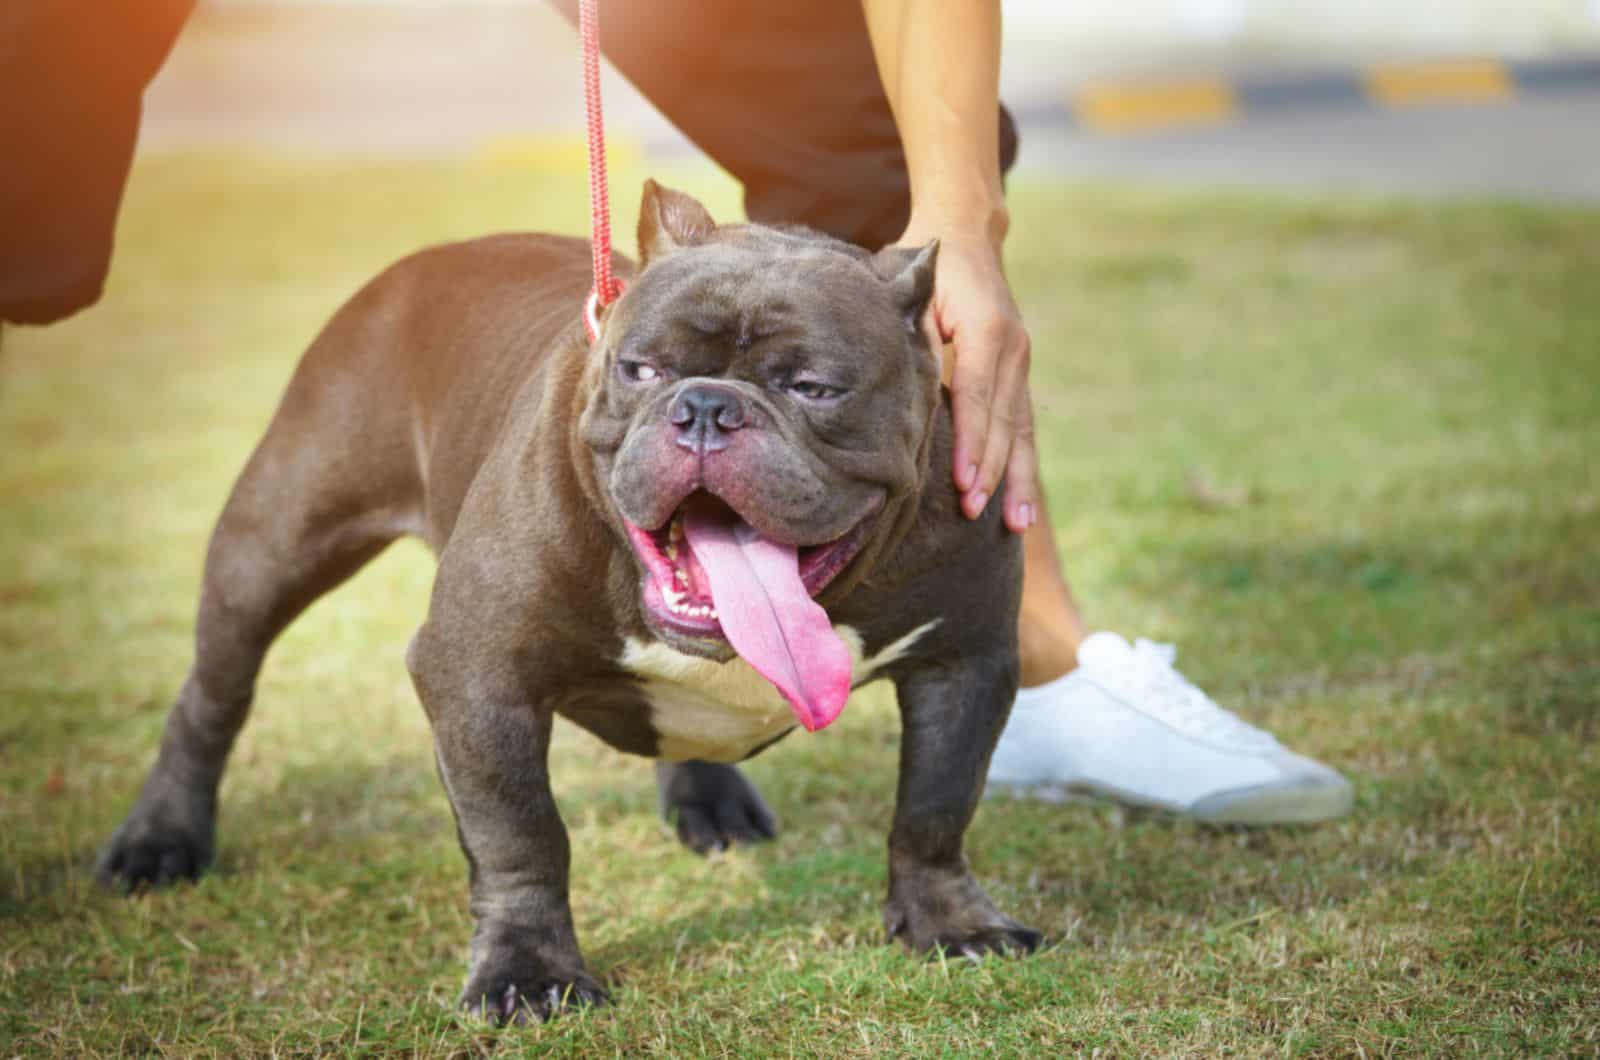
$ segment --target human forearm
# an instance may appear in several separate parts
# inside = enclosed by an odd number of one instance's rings
[[[998,0],[862,0],[884,88],[895,115],[907,159],[914,208],[904,242],[917,242],[936,236],[947,240],[983,238],[997,248],[1008,227],[998,160],[998,88],[1001,20]]]

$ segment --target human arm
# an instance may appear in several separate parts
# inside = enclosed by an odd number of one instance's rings
[[[1017,532],[1034,522],[1040,513],[1028,379],[1030,340],[1002,269],[1001,248],[1009,225],[998,160],[999,0],[862,0],[872,45],[906,155],[912,195],[912,216],[900,242],[913,245],[938,237],[941,242],[931,320],[940,338],[953,348],[952,388],[956,439],[952,472],[966,515],[976,517],[1005,480],[1004,521]]]

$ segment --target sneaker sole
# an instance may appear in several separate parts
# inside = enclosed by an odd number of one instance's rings
[[[1337,783],[1324,783],[1290,787],[1272,786],[1228,792],[1200,800],[1186,810],[1185,815],[1210,824],[1237,825],[1268,825],[1317,823],[1342,817],[1350,813],[1353,807],[1353,789],[1342,779]]]
[[[991,781],[986,786],[985,797],[999,796],[1058,805],[1072,803],[1109,803],[1151,811],[1212,825],[1257,826],[1319,823],[1348,815],[1353,807],[1353,792],[1347,782],[1294,786],[1267,786],[1243,789],[1208,797],[1185,809],[1136,798],[1122,792],[1093,786],[1044,783],[1031,785]]]

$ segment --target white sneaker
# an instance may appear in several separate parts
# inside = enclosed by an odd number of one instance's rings
[[[1350,784],[1333,769],[1284,749],[1272,735],[1249,725],[1221,707],[1174,668],[1175,648],[1141,639],[1133,646],[1115,633],[1100,632],[1087,637],[1078,649],[1078,668],[1050,684],[1021,690],[991,762],[987,788],[1049,799],[1081,793],[1103,796],[1125,803],[1162,809],[1209,823],[1257,825],[1321,821],[1349,813],[1353,799]]]

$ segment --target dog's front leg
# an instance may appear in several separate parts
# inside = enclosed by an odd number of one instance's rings
[[[526,699],[511,695],[500,698],[488,691],[509,668],[480,669],[467,694],[450,679],[461,671],[459,658],[444,660],[429,644],[426,627],[413,644],[410,660],[414,682],[432,721],[439,772],[455,814],[458,836],[469,865],[470,907],[475,923],[467,981],[461,997],[462,1007],[495,1022],[544,1020],[568,1005],[606,1002],[606,992],[586,970],[579,948],[568,901],[569,842],[550,787],[547,762],[553,715]]]
[[[889,839],[889,893],[885,913],[887,932],[920,953],[939,948],[950,954],[977,957],[987,952],[1032,951],[1040,944],[1041,935],[999,912],[971,875],[962,851],[964,834],[977,807],[992,750],[1005,723],[1018,685],[1014,651],[915,668],[896,680],[902,719],[902,740],[896,811]]]

